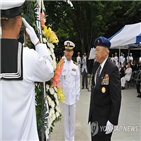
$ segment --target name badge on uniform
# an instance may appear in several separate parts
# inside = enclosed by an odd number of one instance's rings
[[[76,71],[76,69],[74,68],[72,68],[72,71]]]

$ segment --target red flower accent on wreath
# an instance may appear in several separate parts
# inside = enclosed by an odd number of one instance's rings
[[[45,14],[41,13],[40,15],[41,21],[41,25],[42,29],[45,24],[45,19],[44,18]]]
[[[57,86],[59,88],[63,87],[60,85],[60,77],[64,64],[64,58],[62,58],[59,62],[57,68],[56,68],[54,77],[52,83],[51,87],[53,87]]]

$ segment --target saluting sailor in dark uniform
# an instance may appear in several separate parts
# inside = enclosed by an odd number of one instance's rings
[[[108,58],[109,54],[109,50],[108,49],[110,48],[111,44],[107,38],[103,37],[100,37],[95,40],[94,45],[96,48],[96,61],[93,65],[94,60],[88,60],[89,65],[88,66],[88,72],[92,72],[89,70],[93,68],[93,72],[91,94],[90,106],[89,113],[89,117],[88,122],[90,122],[91,126],[91,137],[92,141],[110,141],[114,126],[118,124],[118,120],[121,102],[121,88],[120,77],[119,73],[118,68],[115,64],[111,62],[110,58]]]
[[[41,44],[38,39],[33,28],[23,19],[23,22],[26,28],[26,32],[27,32],[29,36],[31,41],[35,46],[35,50],[27,48],[29,47],[24,47],[17,39],[19,34],[22,23],[21,12],[21,6],[24,2],[24,0],[15,0],[17,1],[9,0],[1,0],[0,5],[1,9],[1,25],[2,29],[1,50],[1,63],[0,69],[1,67],[0,74],[0,98],[1,96],[0,107],[0,124],[2,131],[0,134],[2,133],[0,140],[25,141],[39,141],[37,130],[36,116],[35,105],[35,91],[34,82],[42,82],[50,80],[53,76],[54,72],[51,64],[50,57],[45,44]]]
[[[76,104],[79,100],[80,90],[80,72],[78,67],[72,60],[72,56],[74,52],[73,49],[75,46],[76,45],[72,42],[70,41],[66,41],[64,42],[65,50],[65,62],[63,68],[62,73],[60,77],[61,84],[63,87],[63,89],[62,89],[65,96],[65,104],[62,105],[63,109],[64,126],[65,136],[65,141],[74,141],[75,131],[75,120]]]

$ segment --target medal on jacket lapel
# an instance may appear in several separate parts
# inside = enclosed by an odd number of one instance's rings
[[[66,79],[66,76],[64,74],[64,79]]]
[[[104,93],[106,92],[106,88],[104,87],[103,86],[101,90],[103,94]]]

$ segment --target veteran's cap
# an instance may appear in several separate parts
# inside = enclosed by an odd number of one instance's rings
[[[65,49],[69,50],[73,50],[73,49],[75,46],[75,44],[71,41],[65,41],[64,43]]]
[[[96,48],[96,46],[101,46],[105,47],[109,49],[111,45],[110,41],[106,38],[104,37],[100,37],[96,39],[94,43],[94,47]]]
[[[0,19],[4,19],[8,20],[8,18],[12,18],[17,16],[20,15],[21,15],[21,5],[26,1],[24,0],[1,0],[0,2],[0,6],[1,14]]]

